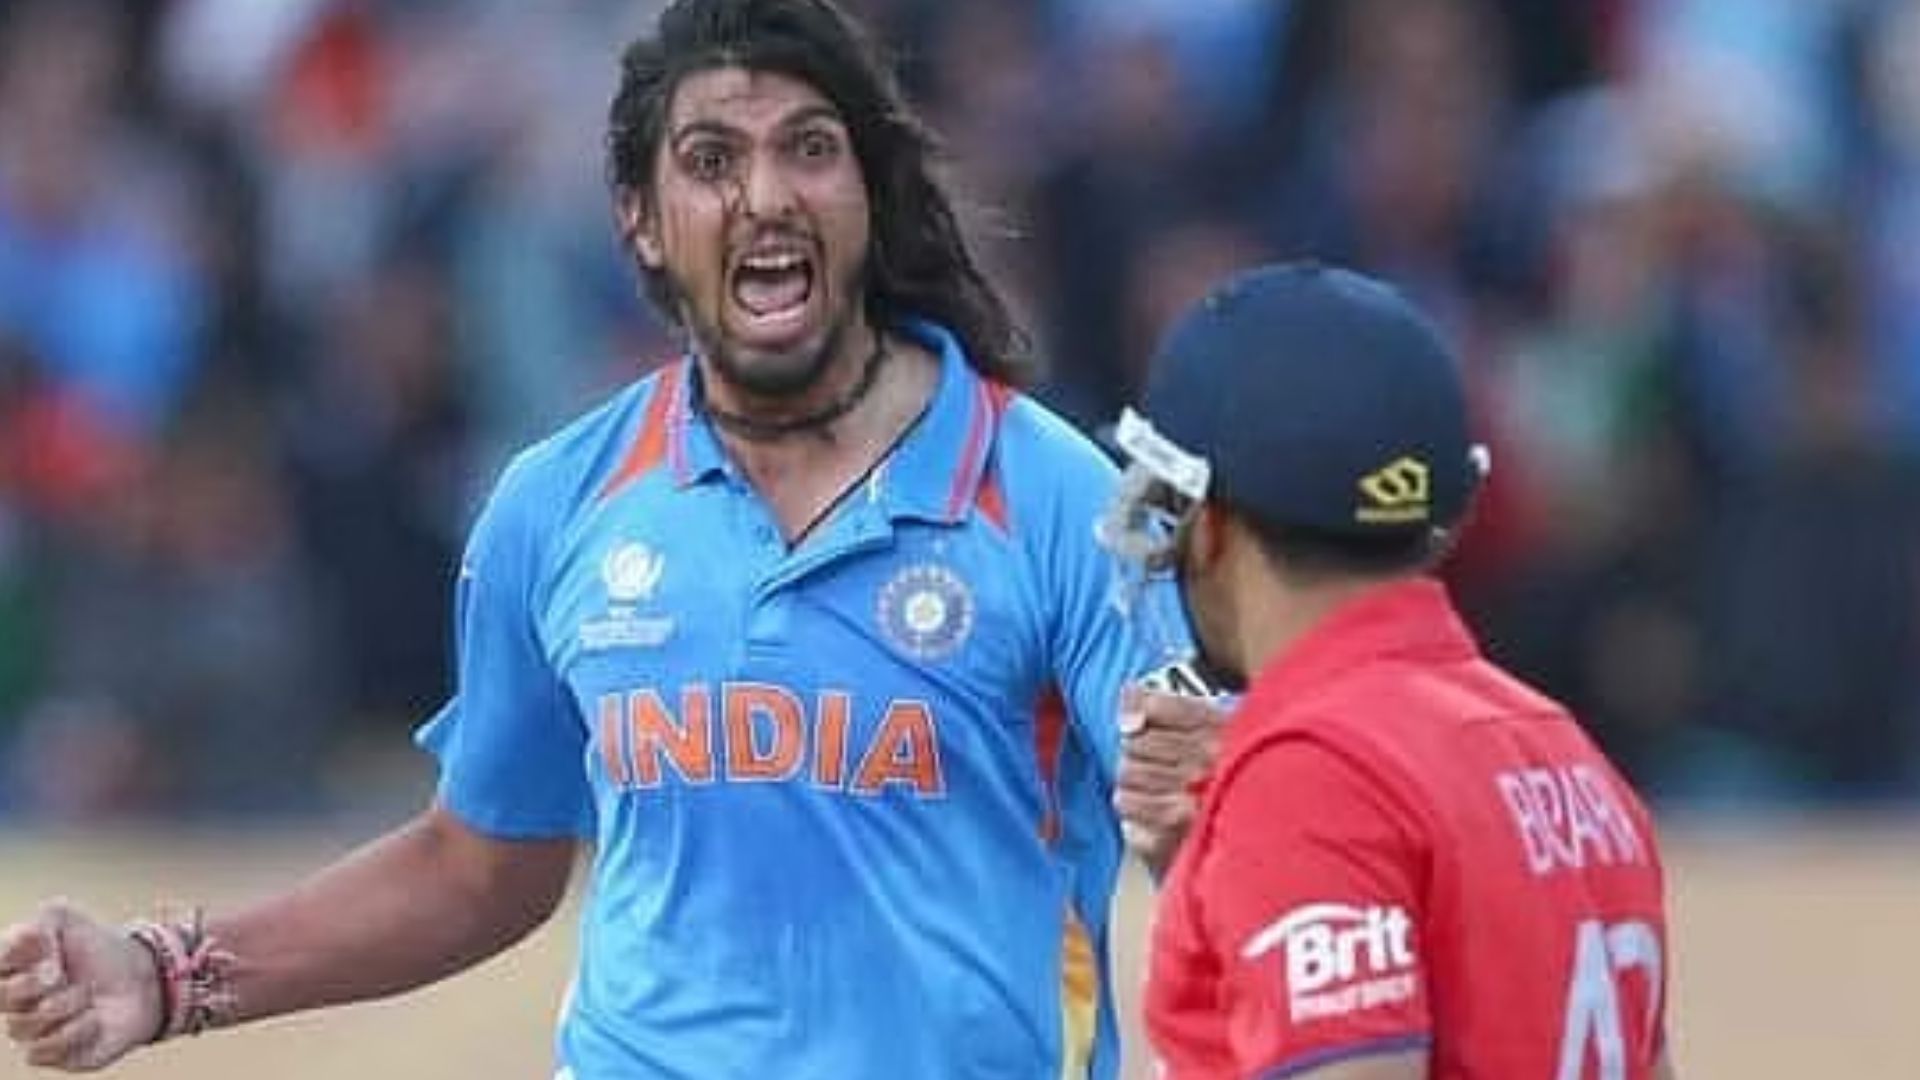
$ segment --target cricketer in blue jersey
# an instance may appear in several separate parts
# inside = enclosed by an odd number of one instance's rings
[[[1191,809],[1188,785],[1205,761],[1174,722],[1118,725],[1123,683],[1163,658],[1108,606],[1112,575],[1092,528],[1114,485],[1111,467],[1085,440],[1017,391],[1031,376],[1007,309],[977,268],[928,162],[929,142],[857,27],[826,0],[679,0],[625,55],[607,137],[617,223],[651,301],[686,337],[686,354],[514,461],[479,519],[460,575],[458,687],[420,737],[442,766],[437,799],[419,816],[292,890],[236,912],[109,927],[61,903],[0,932],[0,1017],[28,1062],[76,1071],[105,1067],[140,1044],[416,987],[461,970],[517,941],[557,909],[583,838],[594,851],[575,973],[557,1038],[555,1074],[573,1080],[795,1077],[1038,1080],[1115,1077],[1118,1069],[1105,929],[1127,821],[1149,858],[1163,857]],[[1130,697],[1128,709],[1166,719],[1165,702]]]
[[[476,531],[462,585],[460,694],[422,736],[443,760],[442,802],[471,827],[502,837],[590,832],[597,841],[576,978],[560,1031],[560,1058],[579,1076],[1058,1077],[1114,1074],[1114,1032],[1105,1005],[1104,925],[1120,852],[1111,810],[1119,687],[1149,660],[1106,606],[1109,567],[1087,534],[1111,471],[1093,447],[1035,404],[976,374],[952,335],[931,323],[904,323],[900,334],[938,356],[938,381],[923,414],[831,518],[795,548],[731,461],[702,406],[696,366],[675,363],[517,461]]]

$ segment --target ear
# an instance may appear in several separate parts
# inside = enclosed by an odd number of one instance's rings
[[[1216,503],[1205,502],[1190,524],[1189,555],[1198,569],[1211,569],[1221,560],[1230,541],[1230,514]]]
[[[660,270],[664,264],[664,253],[659,233],[657,215],[651,211],[646,196],[639,191],[630,189],[622,193],[617,200],[615,211],[619,234],[632,250],[643,266],[650,270]]]

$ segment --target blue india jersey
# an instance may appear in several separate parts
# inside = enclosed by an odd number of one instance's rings
[[[978,377],[944,329],[921,322],[902,328],[940,355],[941,379],[927,410],[862,485],[791,550],[767,507],[730,462],[704,416],[690,360],[669,365],[514,460],[475,527],[458,583],[458,692],[418,737],[441,761],[440,800],[476,831],[509,839],[581,834],[596,842],[575,973],[556,1042],[561,1072],[576,1079],[792,1077],[1042,1080],[1118,1075],[1105,928],[1123,847],[1108,805],[1118,756],[1117,701],[1123,683],[1157,661],[1108,602],[1111,570],[1090,529],[1112,488],[1113,467],[1091,443],[1036,403]]]

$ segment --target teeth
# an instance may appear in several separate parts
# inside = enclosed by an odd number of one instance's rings
[[[782,272],[800,268],[804,263],[804,259],[798,254],[777,254],[751,255],[742,260],[742,265],[755,271],[772,272]]]

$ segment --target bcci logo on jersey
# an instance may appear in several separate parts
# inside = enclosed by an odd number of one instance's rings
[[[958,576],[944,566],[928,563],[907,567],[888,581],[879,594],[878,620],[885,637],[902,650],[920,661],[938,659],[956,651],[971,633],[974,615],[972,592]]]
[[[1404,909],[1394,906],[1360,906],[1320,901],[1299,906],[1253,935],[1240,952],[1244,960],[1255,961],[1273,951],[1282,949],[1291,1018],[1296,1022],[1341,1016],[1411,999],[1417,991],[1417,960],[1412,944],[1412,921]]]

